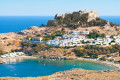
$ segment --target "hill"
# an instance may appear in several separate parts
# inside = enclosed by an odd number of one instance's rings
[[[104,20],[100,18],[99,17],[97,12],[88,10],[84,10],[86,11],[81,11],[70,13],[60,14],[56,14],[55,18],[53,19],[55,20],[49,20],[47,24],[47,26],[56,26],[60,25],[73,28],[75,29],[79,27],[86,27],[99,26],[104,27],[107,23],[108,25],[108,21]],[[111,22],[109,22],[109,26],[113,27],[116,26],[120,26],[118,24],[114,24]]]

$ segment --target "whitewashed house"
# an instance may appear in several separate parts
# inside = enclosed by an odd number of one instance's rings
[[[31,40],[34,41],[42,41],[44,39],[41,37],[32,37]]]
[[[12,57],[19,57],[25,55],[23,52],[15,52],[13,53],[9,53],[2,55],[1,54],[1,58]]]
[[[80,34],[88,35],[89,33],[89,31],[80,31]]]

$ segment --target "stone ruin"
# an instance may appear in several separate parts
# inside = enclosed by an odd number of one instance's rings
[[[56,15],[54,19],[55,20],[49,20],[47,24],[49,26],[51,26],[57,24],[60,18],[64,20],[64,21],[69,18],[70,19],[74,20],[77,19],[83,18],[87,18],[87,22],[91,22],[89,21],[94,20],[99,17],[97,12],[96,11],[84,10],[86,11],[81,11],[70,13],[60,14],[56,14]]]

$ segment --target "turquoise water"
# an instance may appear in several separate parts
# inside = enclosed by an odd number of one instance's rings
[[[48,20],[52,20],[55,18],[52,16],[0,16],[0,33],[13,32],[18,32],[27,28],[31,26],[40,26],[42,24],[46,25]],[[108,20],[114,23],[120,24],[120,16],[99,16],[103,19]]]
[[[26,59],[28,60],[24,60],[20,62],[5,64],[0,64],[0,77],[4,77],[8,76],[15,77],[32,77],[43,76],[50,75],[56,72],[61,71],[67,70],[75,68],[80,68],[88,70],[103,70],[114,69],[116,68],[107,65],[96,63],[84,61],[76,60],[50,60],[34,59]]]

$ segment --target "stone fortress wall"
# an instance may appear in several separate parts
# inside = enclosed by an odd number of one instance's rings
[[[70,13],[60,14],[56,14],[55,19],[53,20],[49,20],[47,25],[51,26],[52,25],[56,24],[58,22],[58,18],[62,18],[64,20],[70,18],[74,19],[72,20],[79,18],[77,19],[87,17],[88,21],[87,19],[88,22],[92,20],[94,20],[99,17],[97,12],[96,11],[84,10],[86,11],[81,11]]]

